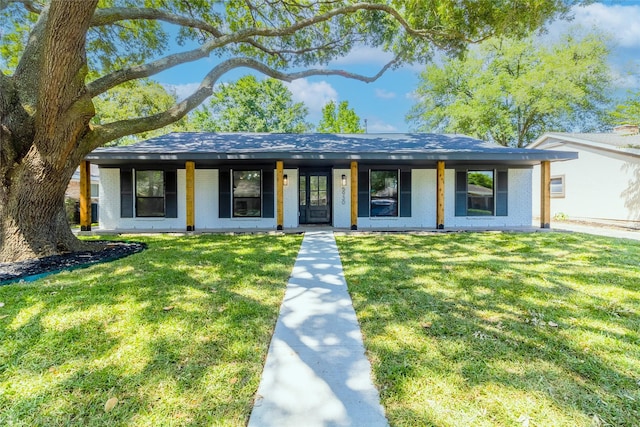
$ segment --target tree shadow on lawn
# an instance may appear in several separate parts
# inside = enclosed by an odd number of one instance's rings
[[[28,284],[14,284],[0,288],[0,300],[5,304],[0,313],[0,425],[128,425],[132,424],[175,425],[246,425],[282,297],[301,241],[300,236],[207,236],[175,237],[140,237],[149,244],[149,250],[124,259],[54,276]],[[118,398],[118,405],[108,413],[104,409],[105,402],[112,397]]]
[[[365,337],[365,345],[373,360],[374,372],[392,425],[491,425],[516,422],[526,416],[539,425],[633,425],[640,417],[639,365],[640,317],[637,310],[640,244],[590,236],[551,234],[472,234],[440,236],[389,236],[364,240],[360,237],[341,238],[339,242],[348,281]]]

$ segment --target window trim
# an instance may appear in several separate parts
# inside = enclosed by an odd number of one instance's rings
[[[259,168],[257,169],[231,169],[230,172],[231,211],[231,218],[236,219],[250,219],[263,218],[264,216],[263,200],[264,196],[263,183],[264,178],[263,174],[263,169]],[[259,197],[250,197],[251,199],[259,199],[259,215],[236,215],[236,208],[235,199],[236,199],[234,182],[235,184],[235,172],[258,172],[260,179],[259,186],[259,190],[260,194]],[[244,199],[248,199],[248,197],[241,197]]]
[[[550,177],[550,190],[549,188],[551,198],[565,198],[566,190],[566,181],[564,173],[563,175],[555,175]],[[559,179],[560,181],[561,188],[562,190],[558,192],[555,192],[551,189],[553,189],[552,182],[554,179]]]
[[[401,173],[400,169],[370,168],[369,171],[368,188],[369,198],[368,202],[369,210],[369,218],[383,219],[400,218],[400,190],[401,186],[400,179]],[[372,184],[371,180],[374,172],[395,172],[396,176],[396,189],[395,200],[396,204],[395,215],[372,215],[372,203],[373,199],[372,194]]]
[[[133,187],[134,205],[134,218],[166,218],[167,213],[166,180],[166,171],[161,169],[133,169],[134,177]],[[157,196],[151,197],[138,195],[138,172],[162,172],[162,196]],[[139,212],[138,203],[138,199],[162,199],[162,215],[141,215]]]

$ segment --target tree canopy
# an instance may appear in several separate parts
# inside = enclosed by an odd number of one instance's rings
[[[610,114],[610,119],[612,123],[618,125],[627,124],[640,125],[640,91],[635,93],[629,93],[626,99],[622,103],[618,104]]]
[[[546,131],[589,131],[604,124],[602,113],[609,101],[608,94],[613,79],[606,61],[609,51],[605,38],[600,34],[592,33],[580,37],[569,34],[553,45],[537,44],[533,36],[520,40],[498,38],[487,40],[464,57],[447,59],[441,64],[430,64],[421,75],[417,93],[418,100],[407,117],[417,130],[461,133],[493,141],[506,146],[524,147]]]
[[[412,61],[428,61],[436,47],[455,54],[469,43],[497,34],[520,35],[569,10],[573,0],[538,0],[532,3],[515,0],[461,2],[457,0],[361,2],[334,0],[275,1],[253,0],[216,2],[208,0],[0,0],[0,235],[0,261],[10,261],[89,248],[71,233],[64,214],[64,191],[75,169],[89,152],[125,136],[151,131],[177,122],[212,94],[215,83],[229,71],[245,67],[279,80],[287,81],[314,75],[332,75],[372,82],[388,69]],[[165,109],[107,122],[97,98],[137,80],[152,78],[163,71],[204,58],[212,58],[212,67],[190,95]],[[370,77],[326,66],[361,45],[392,53],[393,59]]]
[[[252,75],[248,75],[232,83],[219,85],[210,99],[202,108],[194,111],[189,126],[192,130],[199,131],[228,132],[259,132],[282,133],[303,133],[311,129],[311,125],[305,121],[308,111],[303,102],[296,103],[292,100],[293,95],[282,82],[272,78],[261,80]]]
[[[104,93],[94,99],[96,114],[92,119],[92,124],[97,125],[109,123],[133,117],[147,116],[159,113],[166,110],[176,103],[176,96],[168,91],[161,85],[154,81],[146,79],[128,82]],[[144,132],[134,135],[127,135],[109,143],[115,145],[124,145],[131,144],[140,140],[154,137],[172,131],[185,130],[185,120],[183,119],[160,129]]]
[[[318,125],[317,130],[320,133],[364,133],[365,129],[360,125],[361,120],[353,108],[349,107],[348,101],[341,101],[336,111],[336,105],[334,101],[330,101],[322,108],[322,117]]]

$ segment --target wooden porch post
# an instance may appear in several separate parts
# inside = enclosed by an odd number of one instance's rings
[[[283,230],[284,210],[284,176],[283,161],[276,161],[276,196],[277,226],[277,230]]]
[[[351,210],[351,230],[357,230],[357,224],[358,202],[358,164],[356,161],[352,161],[350,165],[351,173],[351,190],[350,194]]]
[[[195,161],[186,161],[185,165],[186,173],[186,227],[187,231],[195,231]]]
[[[540,206],[541,210],[540,212],[541,228],[550,228],[550,218],[551,220],[550,211],[550,161],[541,161],[541,195]]]
[[[445,161],[437,161],[437,196],[436,229],[444,229],[445,207]]]
[[[80,165],[80,221],[81,231],[91,231],[91,179],[90,162],[86,161],[82,161]]]

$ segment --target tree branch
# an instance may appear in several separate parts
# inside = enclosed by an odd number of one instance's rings
[[[87,89],[89,96],[94,97],[112,88],[128,81],[148,77],[175,66],[181,64],[198,60],[207,57],[212,50],[225,44],[217,39],[207,43],[201,47],[188,51],[170,55],[142,65],[121,69],[93,81],[87,84]]]
[[[37,94],[38,87],[35,83],[42,68],[40,65],[42,60],[42,55],[44,47],[45,29],[48,19],[48,6],[46,6],[40,14],[30,34],[13,76],[16,87],[20,95],[20,99],[24,106],[32,112],[36,110]]]
[[[216,37],[224,35],[217,28],[204,21],[153,8],[137,8],[115,7],[114,8],[100,9],[96,10],[91,22],[91,26],[103,26],[112,24],[119,21],[128,20],[157,20],[206,31]]]
[[[369,83],[375,81],[387,70],[397,62],[399,58],[395,58],[384,66],[376,75],[370,77],[340,70],[312,69],[291,73],[285,73],[272,68],[258,61],[248,58],[233,58],[223,62],[212,69],[204,78],[197,90],[188,97],[165,111],[151,116],[119,121],[102,125],[95,126],[87,141],[88,147],[88,152],[118,138],[128,135],[157,129],[178,121],[188,113],[199,105],[212,94],[214,85],[221,76],[233,69],[243,67],[250,68],[276,79],[289,82],[293,80],[315,75],[336,75]]]
[[[32,0],[9,0],[10,3],[20,3],[24,5],[25,9],[32,13],[39,14],[42,12],[42,5],[41,5],[37,3]]]
[[[206,57],[215,49],[233,43],[246,42],[263,51],[267,52],[263,47],[255,41],[253,37],[279,37],[291,35],[298,31],[321,22],[327,21],[339,15],[354,13],[361,10],[372,11],[383,11],[393,16],[408,33],[417,37],[425,37],[432,33],[422,30],[413,29],[403,17],[393,7],[381,4],[359,3],[353,5],[335,9],[319,15],[304,19],[283,28],[251,28],[231,34],[220,35],[196,49],[189,51],[171,55],[146,64],[119,70],[95,80],[87,85],[89,96],[94,97],[124,82],[141,78],[149,77],[174,66]],[[119,8],[97,11],[103,14],[98,21],[101,26],[125,19],[156,19],[176,23],[180,22],[194,28],[200,28],[201,21],[195,20],[166,12],[162,12],[151,9],[128,9]]]

